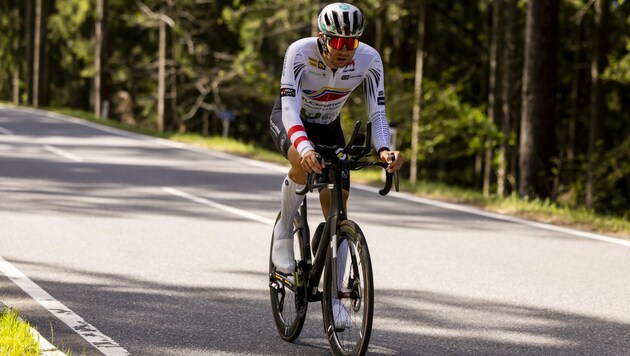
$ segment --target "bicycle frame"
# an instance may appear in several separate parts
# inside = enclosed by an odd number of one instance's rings
[[[332,247],[337,245],[337,223],[347,219],[346,209],[343,205],[343,197],[342,193],[343,189],[339,184],[329,183],[325,187],[329,189],[331,197],[329,213],[326,218],[325,225],[322,231],[317,249],[314,256],[311,255],[310,238],[311,237],[307,219],[307,208],[306,197],[300,208],[300,212],[301,218],[297,229],[302,229],[302,238],[306,239],[303,243],[304,248],[303,255],[305,264],[302,266],[298,265],[298,268],[303,268],[308,278],[306,288],[309,302],[322,300],[318,288],[326,262],[328,249],[331,249],[332,259],[333,286],[334,290],[338,290],[337,287],[336,249]],[[329,172],[333,178],[331,182],[341,182],[342,178],[341,173],[344,168],[334,165],[329,165]]]
[[[309,302],[322,301],[324,325],[331,348],[335,354],[347,354],[349,346],[357,355],[367,352],[373,316],[373,278],[368,246],[359,226],[347,217],[347,212],[343,202],[343,173],[371,166],[388,167],[389,163],[361,159],[372,152],[370,122],[364,139],[358,140],[358,131],[361,125],[357,122],[349,143],[344,147],[316,145],[315,150],[324,167],[322,174],[309,173],[304,187],[295,193],[301,195],[325,188],[330,196],[327,215],[324,222],[317,229],[318,246],[312,251],[311,234],[308,222],[308,204],[305,196],[300,206],[293,233],[298,239],[299,255],[296,270],[291,276],[278,271],[272,260],[274,244],[273,239],[269,263],[270,275],[270,294],[275,325],[280,335],[285,341],[291,342],[298,337],[304,324]],[[398,190],[398,176],[387,171],[385,187],[378,192],[386,196],[392,185],[392,177]],[[388,162],[392,162],[396,157],[391,152]],[[318,289],[323,278],[323,290]],[[338,261],[344,264],[338,267]]]
[[[321,297],[318,288],[326,262],[327,254],[331,253],[332,262],[331,266],[333,290],[339,291],[337,284],[337,255],[338,223],[347,219],[347,212],[343,202],[342,171],[347,170],[357,170],[367,166],[377,165],[385,168],[386,164],[379,162],[360,162],[359,160],[371,152],[371,125],[368,121],[364,145],[353,145],[357,140],[361,122],[357,123],[347,146],[343,148],[340,155],[336,154],[337,147],[317,146],[319,150],[326,152],[325,173],[321,182],[315,182],[316,174],[309,174],[306,187],[296,194],[304,194],[315,189],[326,188],[330,191],[330,203],[328,215],[325,220],[325,225],[323,229],[315,256],[311,256],[310,240],[311,236],[307,220],[307,210],[306,197],[300,208],[300,221],[297,229],[302,229],[303,247],[302,255],[304,258],[297,268],[302,268],[308,278],[306,288],[308,295],[308,301],[320,301]],[[378,192],[382,195],[386,195],[391,187],[393,174],[387,173],[385,187]],[[346,160],[338,157],[347,153],[353,155],[352,159]],[[395,175],[396,191],[398,191],[398,179]]]

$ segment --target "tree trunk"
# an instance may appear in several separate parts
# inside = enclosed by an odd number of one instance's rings
[[[182,129],[185,127],[178,122],[177,113],[177,70],[176,37],[176,33],[173,27],[169,26],[166,29],[166,79],[167,91],[165,107],[165,127],[170,131],[175,131],[175,129]],[[177,14],[173,0],[167,0],[167,15],[176,21],[177,17]]]
[[[97,117],[101,117],[102,112],[101,105],[102,98],[101,97],[102,92],[101,83],[102,76],[101,72],[102,46],[103,41],[102,37],[103,29],[103,0],[96,0],[96,15],[95,24],[94,47],[94,82],[93,80],[94,85],[93,89],[94,93],[93,97],[94,99],[94,115]]]
[[[595,24],[593,44],[593,54],[591,62],[591,89],[588,150],[588,160],[586,190],[586,208],[592,208],[595,199],[594,194],[595,179],[594,174],[595,165],[600,152],[599,141],[602,137],[605,106],[604,103],[604,90],[602,81],[600,77],[605,67],[607,50],[606,42],[609,5],[607,1],[601,0],[595,0]]]
[[[34,39],[33,32],[34,34],[33,17],[33,0],[25,0],[24,13],[25,22],[24,20],[25,38],[24,38],[26,57],[26,76],[25,81],[26,103],[28,105],[32,105],[33,91],[33,81],[34,45],[33,41]]]
[[[419,6],[418,27],[418,39],[416,51],[416,65],[415,72],[414,95],[414,100],[412,112],[411,152],[410,165],[410,183],[415,186],[417,179],[417,167],[419,125],[420,120],[422,91],[421,89],[423,77],[424,40],[425,34],[426,4],[422,0]]]
[[[39,106],[39,92],[40,70],[40,63],[42,50],[41,43],[42,29],[41,31],[42,17],[42,0],[35,0],[34,34],[33,46],[32,85],[32,104],[35,108]]]
[[[49,102],[49,59],[48,29],[48,20],[51,9],[55,1],[42,1],[41,15],[40,36],[40,46],[41,48],[39,64],[39,106],[47,106]]]
[[[492,28],[490,48],[490,61],[489,68],[488,91],[487,113],[488,119],[493,123],[498,122],[498,104],[497,95],[498,89],[496,84],[499,71],[498,60],[498,54],[500,50],[499,46],[502,41],[500,34],[502,30],[502,21],[500,21],[500,12],[501,8],[500,0],[494,0],[492,7]],[[491,176],[494,148],[490,138],[487,138],[485,146],[485,160],[483,182],[483,197],[489,197],[490,193]]]
[[[12,100],[14,104],[15,105],[19,105],[19,92],[20,94],[19,87],[19,82],[20,68],[18,63],[14,63],[13,67],[12,76]]]
[[[164,132],[164,118],[165,96],[165,85],[166,81],[165,74],[166,50],[166,25],[164,21],[160,19],[158,22],[159,24],[159,49],[158,72],[158,86],[157,119],[158,132]],[[164,9],[162,9],[160,14],[164,14]]]
[[[503,198],[506,194],[505,184],[507,179],[507,159],[509,152],[509,140],[511,129],[511,94],[513,89],[512,82],[512,60],[514,47],[513,24],[516,2],[516,0],[502,0],[504,4],[503,16],[505,20],[503,22],[502,31],[505,35],[501,53],[502,60],[501,81],[501,101],[502,105],[501,118],[501,127],[502,137],[499,149],[497,173],[497,195]]]
[[[524,197],[548,197],[551,190],[549,179],[552,175],[552,159],[555,155],[556,91],[558,22],[559,6],[558,1],[536,0],[529,0],[527,7],[525,57],[523,76],[521,128],[519,166],[520,170],[519,183],[519,194]]]
[[[562,157],[563,167],[562,173],[564,179],[558,182],[558,185],[565,183],[571,183],[574,181],[575,163],[575,155],[576,133],[577,124],[580,120],[581,112],[580,92],[583,78],[582,75],[583,70],[582,66],[583,58],[582,54],[583,28],[582,16],[576,23],[577,28],[574,32],[573,57],[571,72],[571,89],[569,103],[569,114],[566,132],[566,141],[564,147],[564,153]]]

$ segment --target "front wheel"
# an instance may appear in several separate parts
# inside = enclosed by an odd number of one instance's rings
[[[366,240],[358,225],[352,221],[347,220],[340,223],[338,230],[336,267],[337,266],[337,290],[333,290],[333,277],[332,268],[333,258],[329,252],[324,275],[323,296],[323,314],[325,331],[334,355],[364,355],[367,350],[371,333],[373,314],[373,277],[370,256]]]
[[[277,330],[280,336],[286,341],[294,341],[300,334],[304,324],[307,310],[308,302],[304,281],[305,277],[301,274],[295,272],[293,276],[288,276],[284,274],[277,272],[271,258],[271,254],[273,249],[273,234],[269,257],[270,296],[272,313]],[[294,238],[294,255],[298,261],[302,260],[303,243],[303,239],[301,235],[301,229],[297,228],[300,217],[297,213],[294,222],[295,229]],[[297,282],[294,278],[298,278]]]

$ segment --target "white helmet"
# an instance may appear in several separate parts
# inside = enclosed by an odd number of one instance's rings
[[[319,30],[325,34],[325,35],[339,37],[358,37],[362,35],[364,28],[364,19],[362,13],[356,6],[345,3],[333,3],[323,8],[318,17],[318,22]]]

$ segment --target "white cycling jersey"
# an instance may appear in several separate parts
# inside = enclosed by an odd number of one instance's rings
[[[290,140],[301,156],[314,148],[308,140],[302,122],[321,124],[329,124],[338,117],[351,92],[363,82],[364,87],[366,107],[369,119],[372,123],[372,134],[374,147],[378,150],[389,146],[390,132],[385,110],[384,78],[381,57],[375,49],[365,43],[360,43],[354,54],[353,60],[345,67],[334,71],[325,64],[319,49],[317,37],[312,37],[299,40],[289,46],[285,55],[281,83],[282,121]]]

